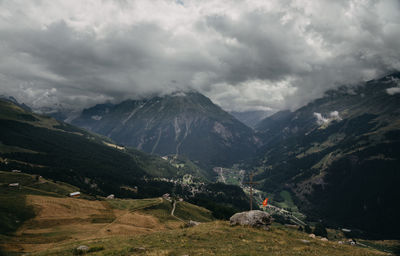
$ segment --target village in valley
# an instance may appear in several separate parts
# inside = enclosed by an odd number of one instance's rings
[[[0,243],[2,247],[15,252],[31,252],[32,256],[46,248],[48,253],[43,255],[69,255],[71,249],[74,254],[96,252],[102,255],[110,250],[119,251],[120,255],[128,255],[124,252],[139,252],[144,253],[154,251],[151,244],[141,239],[154,239],[167,230],[174,233],[166,235],[166,239],[172,239],[171,235],[177,238],[184,234],[188,236],[187,244],[190,248],[181,244],[176,247],[177,252],[190,250],[195,253],[200,249],[191,243],[192,236],[200,237],[214,228],[220,232],[238,233],[239,237],[253,239],[258,239],[262,236],[268,239],[289,239],[285,233],[291,234],[296,239],[295,243],[302,248],[309,248],[318,251],[318,246],[331,247],[333,252],[343,246],[354,246],[350,251],[356,255],[365,248],[373,248],[361,241],[347,238],[346,234],[352,231],[348,229],[339,230],[328,230],[328,234],[316,234],[299,231],[303,227],[311,228],[301,220],[296,218],[292,213],[269,203],[259,208],[263,211],[254,211],[254,215],[247,215],[253,212],[246,212],[232,216],[229,225],[244,223],[255,227],[254,232],[246,234],[249,230],[245,231],[237,228],[232,229],[223,222],[216,222],[208,210],[188,203],[182,198],[166,193],[161,198],[132,200],[116,198],[113,194],[103,198],[95,197],[81,193],[77,188],[64,183],[51,181],[37,175],[26,174],[19,170],[13,170],[9,172],[0,172],[0,180],[10,182],[9,184],[0,184],[0,188],[3,192],[3,204],[6,194],[26,195],[28,204],[33,206],[36,215],[32,220],[28,220],[19,230],[16,237],[7,237],[6,244]],[[274,219],[278,216],[290,222],[273,224]],[[135,242],[136,246],[129,242],[132,235],[139,239]],[[116,249],[115,237],[121,237],[118,241],[120,247]],[[259,190],[254,190],[254,200],[258,197]],[[53,239],[48,241],[41,239],[45,236],[49,236]],[[287,247],[283,247],[276,252],[284,252]],[[20,217],[14,216],[17,223],[21,221]],[[67,232],[70,237],[62,237]],[[32,245],[33,238],[38,242]],[[231,246],[229,250],[238,250]],[[328,242],[332,245],[322,245]],[[219,247],[214,245],[217,252]],[[20,205],[26,207],[29,205]]]

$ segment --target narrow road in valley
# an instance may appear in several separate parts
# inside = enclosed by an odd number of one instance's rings
[[[223,168],[221,167],[220,166],[219,171],[218,173],[221,179],[221,182],[225,184],[226,184],[226,178],[224,176],[223,172]]]

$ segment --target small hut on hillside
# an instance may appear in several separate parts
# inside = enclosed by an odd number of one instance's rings
[[[80,193],[81,194],[78,190],[77,192],[73,192],[68,195],[71,197],[80,197]]]

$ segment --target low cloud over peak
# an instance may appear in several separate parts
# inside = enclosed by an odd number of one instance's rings
[[[0,1],[0,8],[0,93],[11,95],[35,108],[62,104],[65,108],[80,108],[107,101],[117,101],[157,94],[164,95],[175,91],[196,90],[205,94],[225,109],[234,111],[257,110],[275,110],[298,107],[323,94],[326,90],[342,84],[350,84],[373,78],[389,71],[400,69],[400,30],[400,7],[398,1],[320,1],[314,2],[297,0],[277,1],[236,1],[198,0],[116,1],[107,0],[73,1],[55,1]]]

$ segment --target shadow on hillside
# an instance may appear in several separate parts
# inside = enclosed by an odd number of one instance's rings
[[[393,251],[394,255],[399,256],[400,256],[400,245],[399,245],[395,247]]]

